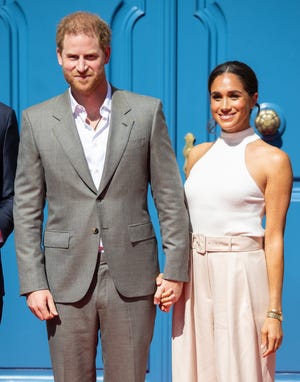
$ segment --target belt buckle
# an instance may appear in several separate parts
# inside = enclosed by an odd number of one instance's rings
[[[228,250],[230,253],[233,249],[234,239],[233,237],[229,237],[228,244]]]
[[[200,235],[198,234],[193,237],[193,247],[196,251],[196,252],[201,254],[205,254],[206,250],[206,239],[204,235]]]

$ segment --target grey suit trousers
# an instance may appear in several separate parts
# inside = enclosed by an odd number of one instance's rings
[[[118,293],[111,278],[107,263],[102,253],[96,269],[92,284],[86,296],[80,302],[69,304],[56,304],[60,316],[47,322],[48,337],[55,382],[96,382],[95,363],[98,333],[100,331],[105,382],[143,382],[145,379],[149,349],[152,337],[156,312],[156,308],[153,302],[153,295],[135,298],[125,298]]]

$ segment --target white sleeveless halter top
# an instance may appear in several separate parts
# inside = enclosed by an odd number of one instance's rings
[[[192,168],[188,178],[185,183],[185,189],[193,232],[211,236],[237,235],[250,236],[264,236],[262,221],[265,211],[265,205],[264,196],[247,169],[245,161],[245,151],[247,144],[260,138],[251,127],[247,129],[236,133],[228,133],[222,132],[220,136],[204,156],[197,161]]]

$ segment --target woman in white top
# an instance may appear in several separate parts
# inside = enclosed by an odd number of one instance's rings
[[[282,341],[282,299],[284,231],[287,211],[289,206],[292,184],[292,171],[288,156],[283,151],[264,142],[250,126],[250,113],[257,104],[258,86],[256,75],[248,65],[237,61],[230,61],[217,66],[210,75],[208,83],[212,117],[221,128],[221,135],[216,141],[199,144],[192,149],[188,158],[185,188],[192,229],[191,280],[186,284],[181,298],[174,306],[172,347],[173,355],[173,382],[274,382],[275,366],[275,353]],[[160,303],[167,310],[173,297],[166,294]],[[265,215],[266,219],[264,228],[261,221]]]

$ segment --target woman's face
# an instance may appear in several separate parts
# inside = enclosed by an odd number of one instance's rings
[[[229,133],[241,131],[249,127],[249,122],[251,109],[255,106],[258,97],[257,93],[251,96],[247,92],[244,88],[243,84],[237,75],[230,73],[224,73],[216,77],[211,86],[210,93],[210,101],[212,117],[221,128],[224,131]]]

